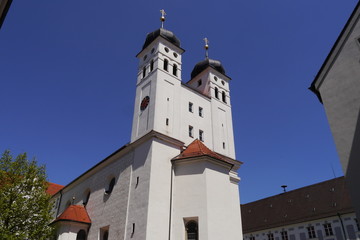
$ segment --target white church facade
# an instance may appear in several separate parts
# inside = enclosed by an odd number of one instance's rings
[[[191,80],[182,83],[182,56],[183,50],[177,37],[171,31],[161,28],[148,34],[141,50],[137,55],[139,62],[136,84],[136,93],[132,128],[131,141],[68,184],[53,196],[55,217],[52,223],[57,229],[57,240],[78,240],[82,239],[95,240],[119,239],[154,240],[196,240],[243,239],[242,234],[237,170],[242,162],[235,160],[235,152],[230,97],[229,78],[220,62],[207,57],[196,65],[191,74]]]

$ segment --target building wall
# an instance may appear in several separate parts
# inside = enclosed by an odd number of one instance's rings
[[[260,231],[244,233],[244,240],[264,240],[269,240],[268,235],[270,233],[272,233],[274,237],[274,240],[283,240],[281,234],[282,231],[287,231],[288,235],[288,240],[305,240],[309,239],[322,240],[329,240],[360,239],[360,232],[355,219],[356,219],[355,213],[348,213],[341,216],[346,236],[345,239],[343,229],[339,216],[333,216],[316,220],[304,222],[299,223],[290,225],[286,225],[286,223],[282,226],[274,228],[261,230]],[[330,223],[332,227],[333,235],[327,237],[326,235],[323,224]],[[316,236],[315,238],[309,238],[307,227],[313,226],[315,230]]]
[[[358,184],[360,181],[360,176],[358,173],[360,170],[360,119],[359,117],[360,111],[360,32],[359,15],[360,17],[360,8],[358,4],[352,16],[349,20],[341,35],[320,72],[314,82],[316,88],[320,93],[331,129],[343,170],[347,180],[348,186],[358,217],[360,217],[360,193],[358,190]]]
[[[201,159],[194,160],[190,160],[175,164],[174,171],[173,203],[172,226],[172,239],[177,240],[185,239],[185,224],[191,220],[196,220],[198,223],[199,239],[217,240],[220,239],[242,239],[240,212],[240,208],[238,196],[238,191],[235,196],[233,191],[237,188],[237,184],[231,183],[229,176],[229,166],[223,166],[205,159]]]

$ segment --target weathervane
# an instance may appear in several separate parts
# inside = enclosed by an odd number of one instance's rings
[[[160,10],[161,14],[161,19],[160,17],[161,23],[161,28],[165,27],[164,26],[165,17],[166,13],[164,9],[162,9]]]
[[[204,49],[205,47],[205,56],[207,60],[208,58],[208,52],[209,44],[208,46],[209,42],[208,40],[206,37],[203,39],[205,43]]]

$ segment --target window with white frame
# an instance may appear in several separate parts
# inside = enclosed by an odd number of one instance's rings
[[[270,240],[274,240],[274,236],[273,233],[268,233],[267,235],[267,239]]]
[[[323,226],[325,231],[325,235],[328,236],[333,236],[333,232],[332,228],[331,223],[327,223],[323,224]]]
[[[309,226],[308,228],[307,226],[308,235],[309,239],[316,238],[316,234],[315,231],[314,226]]]
[[[281,235],[282,240],[288,240],[288,235],[287,231],[283,231],[282,230]]]

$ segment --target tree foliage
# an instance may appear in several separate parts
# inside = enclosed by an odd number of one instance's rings
[[[51,206],[50,195],[46,193],[47,186],[46,175],[44,166],[39,166],[35,160],[28,160],[26,153],[20,154],[14,158],[11,154],[9,150],[6,150],[1,157],[0,162],[0,239],[5,239],[14,240],[21,239],[38,240],[47,239],[52,233],[52,229],[48,225],[51,219]]]

